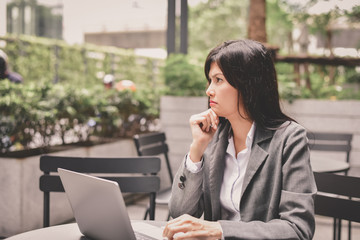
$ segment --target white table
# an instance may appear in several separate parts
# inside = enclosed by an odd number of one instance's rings
[[[92,240],[85,237],[80,231],[78,227],[77,223],[69,223],[71,224],[66,224],[53,226],[45,228],[38,229],[26,232],[7,238],[5,240]],[[131,222],[134,228],[134,222],[140,222],[149,223],[155,226],[165,226],[166,222],[164,221],[139,221],[135,220]]]
[[[343,172],[347,170],[349,170],[350,166],[347,162],[339,160],[335,160],[330,158],[320,157],[311,157],[310,161],[312,168],[313,171],[317,172],[321,172],[334,173]]]

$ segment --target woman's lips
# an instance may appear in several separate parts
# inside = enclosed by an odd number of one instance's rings
[[[214,101],[210,100],[209,105],[211,106],[215,106],[217,103]]]

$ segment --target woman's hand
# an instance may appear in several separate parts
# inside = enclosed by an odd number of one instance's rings
[[[193,140],[190,149],[190,159],[194,162],[199,162],[207,146],[208,145],[217,129],[219,122],[219,118],[215,112],[211,108],[199,114],[196,114],[191,116],[189,121],[191,129]]]
[[[200,239],[213,240],[222,238],[222,231],[220,223],[216,222],[212,222],[199,219],[186,214],[181,216],[168,222],[163,232],[163,236],[168,238],[169,240],[188,239]]]

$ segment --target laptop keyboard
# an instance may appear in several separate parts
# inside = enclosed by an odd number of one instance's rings
[[[164,227],[157,226],[150,224],[145,221],[132,221],[131,223],[137,240],[150,239],[152,240],[167,239],[167,238],[162,237],[162,235]]]
[[[156,240],[156,238],[151,237],[141,233],[137,232],[135,232],[135,236],[137,240]]]

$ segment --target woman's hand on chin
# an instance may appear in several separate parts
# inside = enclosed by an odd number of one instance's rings
[[[197,114],[191,116],[189,121],[191,129],[193,140],[190,149],[190,156],[192,161],[196,162],[200,161],[201,157],[216,131],[219,123],[219,118],[215,112],[211,108],[201,113]]]

